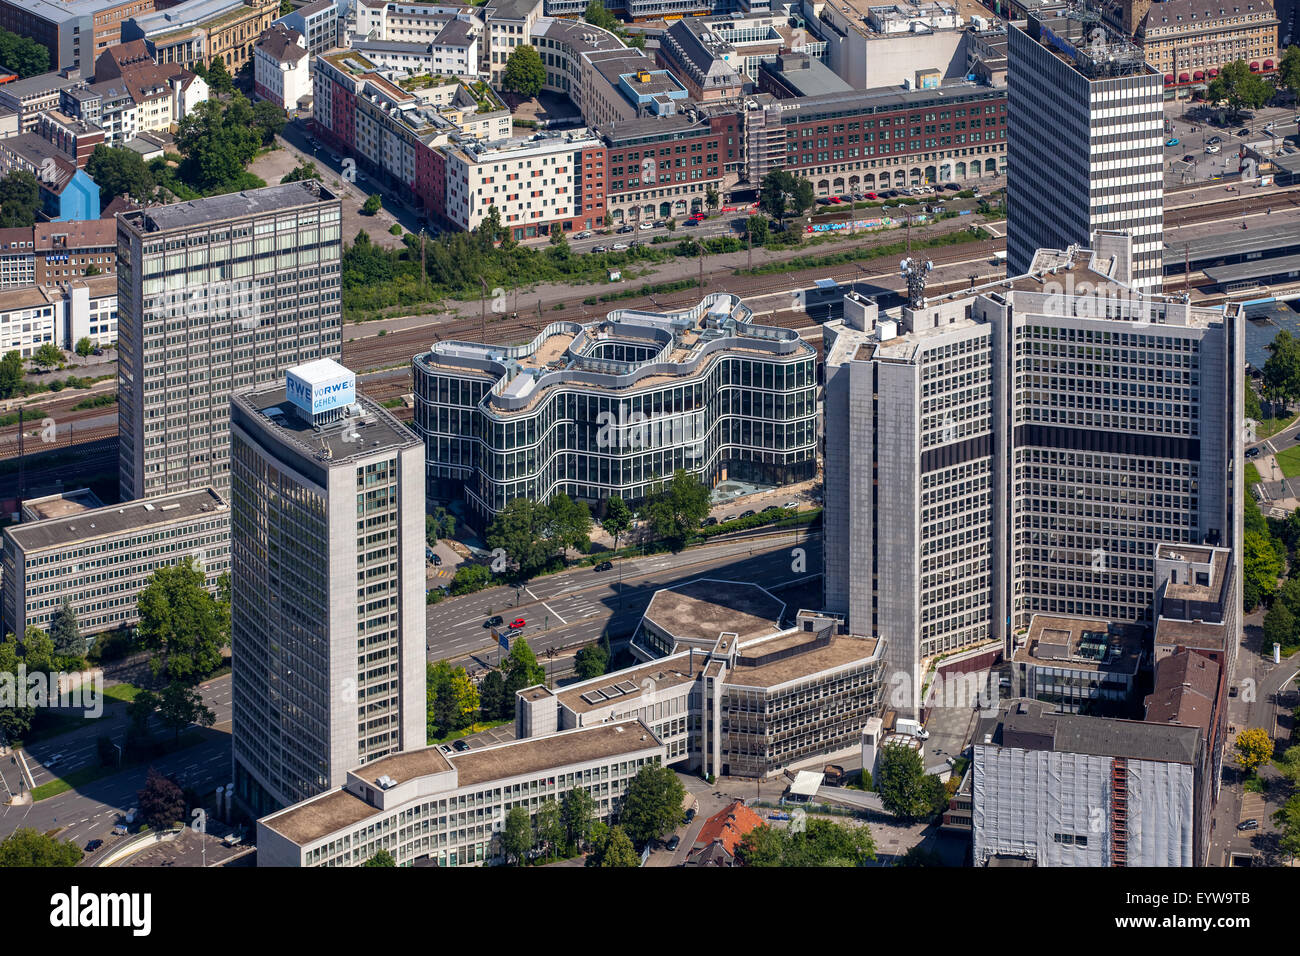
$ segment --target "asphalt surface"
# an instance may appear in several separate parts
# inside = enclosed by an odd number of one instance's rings
[[[613,570],[601,572],[586,567],[535,579],[523,587],[499,586],[428,607],[427,638],[429,659],[457,661],[477,657],[481,663],[495,663],[501,650],[483,624],[490,616],[501,615],[505,626],[521,616],[527,625],[508,633],[512,637],[523,635],[535,653],[597,641],[607,630],[615,637],[630,633],[656,589],[706,576],[727,580],[753,581],[768,587],[808,579],[821,564],[820,535],[800,532],[693,548],[679,553],[615,560]],[[795,570],[795,547],[803,549],[802,571]]]

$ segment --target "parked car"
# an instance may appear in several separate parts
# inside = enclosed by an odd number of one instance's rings
[[[751,510],[747,510],[738,516],[741,520],[755,515],[755,511]]]
[[[609,251],[605,246],[601,245],[597,245],[592,248],[591,252],[599,254]]]
[[[780,510],[780,506],[775,505],[771,505],[762,509],[762,513],[766,514],[775,511]]]
[[[125,836],[129,833],[127,826],[123,824],[118,824],[113,827],[112,833],[116,836]]]
[[[865,196],[867,200],[875,200],[879,198],[876,192],[866,192]]]
[[[1216,154],[1220,152],[1221,147],[1214,144],[1210,144],[1205,147],[1205,152],[1209,154]]]
[[[1244,458],[1251,459],[1258,458],[1262,451],[1257,447],[1253,447],[1246,450]]]
[[[654,220],[653,226],[656,228],[662,228],[666,225],[665,221],[661,219]]]
[[[614,251],[625,251],[630,247],[625,243],[614,243],[611,248]]]
[[[1183,163],[1194,164],[1197,158],[1192,154],[1186,154],[1182,159]]]
[[[641,247],[645,245],[644,241],[638,239],[632,240],[629,244],[629,248]]]
[[[88,841],[84,848],[85,852],[92,853],[99,849],[103,844],[103,840],[99,839],[93,839]]]
[[[93,350],[93,355],[97,356],[101,356],[104,354],[104,350],[101,348],[97,348]]]
[[[583,239],[590,238],[595,234],[589,231],[582,231],[575,234],[573,238],[576,239]]]
[[[441,566],[443,563],[441,556],[435,552],[432,555],[432,562],[434,566]]]
[[[853,194],[853,199],[856,201],[862,201],[866,198],[864,194],[860,193]]]
[[[1258,819],[1253,818],[1240,822],[1237,827],[1238,831],[1250,831],[1259,829],[1260,825]]]
[[[700,522],[700,527],[707,527],[715,525],[719,522],[717,516],[709,516]]]
[[[949,191],[960,191],[961,189],[960,185],[956,183],[947,183],[943,188]]]
[[[606,561],[600,563],[595,566],[594,570],[598,572],[604,572],[602,571],[612,570],[613,566],[611,561],[606,560]]]
[[[686,811],[685,818],[685,823],[689,824],[693,821],[697,814],[697,809],[693,807]]]
[[[1240,137],[1245,137],[1250,135],[1250,130],[1246,128],[1242,128],[1237,131],[1236,135]]]
[[[919,739],[924,741],[930,738],[930,732],[924,728],[921,728],[916,731],[915,736]]]
[[[1234,686],[1229,689],[1229,697],[1234,699],[1238,697],[1239,691],[1239,687]]]
[[[526,625],[526,620],[522,617],[518,617],[511,622],[510,629],[515,630],[524,628]]]
[[[483,628],[500,627],[503,623],[503,618],[499,615],[494,615],[483,622]]]
[[[797,509],[799,506],[799,501],[793,499],[784,503],[782,507],[786,509]]]
[[[459,752],[464,752],[471,749],[469,744],[463,739],[458,739],[453,742],[453,749]]]
[[[649,230],[655,228],[654,224],[649,222],[640,223],[638,228],[641,230]]]
[[[635,231],[635,227],[626,224],[622,226],[616,231],[620,234],[626,234],[631,233]]]
[[[670,851],[676,851],[680,844],[680,837],[674,834],[668,841],[665,848]]]

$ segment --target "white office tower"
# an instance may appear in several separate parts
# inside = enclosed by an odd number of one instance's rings
[[[1070,244],[1085,245],[1097,230],[1123,230],[1133,237],[1133,288],[1154,293],[1162,289],[1164,148],[1163,76],[1143,61],[1141,50],[1106,26],[1082,4],[1029,17],[1023,26],[1008,25],[1007,233],[1008,275],[1024,274],[1039,248],[1065,249]]]
[[[424,452],[419,440],[380,406],[356,394],[353,374],[330,359],[289,370],[282,385],[236,393],[231,402],[231,481],[233,748],[236,795],[256,817],[344,784],[348,771],[381,757],[425,744]]]
[[[341,203],[317,181],[312,180],[139,210],[118,216],[119,389],[120,487],[123,501],[213,486],[224,499],[229,492],[229,413],[232,392],[279,381],[286,369],[317,358],[341,358],[340,239]]]
[[[826,325],[825,608],[845,614],[855,632],[888,638],[886,680],[917,688],[936,655],[983,644],[1010,652],[1036,612],[1123,621],[1150,621],[1157,544],[1206,543],[1232,549],[1239,564],[1241,544],[1240,422],[1243,414],[1244,323],[1237,306],[1198,309],[1172,297],[1134,295],[1124,286],[1129,242],[1124,234],[1098,234],[1091,250],[1040,251],[1031,274],[881,315],[872,301],[847,296],[844,321]],[[894,705],[905,715],[917,702],[891,690]]]

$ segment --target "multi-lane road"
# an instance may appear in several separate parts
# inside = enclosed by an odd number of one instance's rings
[[[462,662],[475,657],[482,663],[496,663],[498,647],[483,622],[499,614],[506,626],[521,616],[527,625],[508,634],[524,636],[535,651],[568,648],[598,640],[607,631],[613,639],[630,633],[656,590],[704,576],[726,580],[759,582],[769,588],[808,580],[821,565],[821,533],[797,532],[770,533],[691,549],[675,554],[660,554],[614,561],[614,568],[603,572],[582,568],[534,579],[519,588],[507,584],[429,606],[426,631],[429,659]]]
[[[574,647],[597,640],[608,630],[613,638],[630,633],[656,589],[706,576],[735,581],[758,581],[769,587],[810,582],[821,565],[820,533],[799,532],[769,533],[682,551],[618,561],[613,571],[599,572],[585,567],[536,579],[520,589],[504,585],[429,607],[428,657],[472,664],[475,651],[480,662],[496,662],[492,641],[481,622],[491,614],[502,614],[507,622],[522,615],[529,623],[521,632],[540,657],[550,648],[569,656]],[[59,837],[82,844],[91,839],[113,840],[111,830],[126,810],[137,805],[136,793],[143,785],[148,765],[136,765],[39,802],[0,807],[0,838],[20,827],[59,831]],[[31,777],[20,782],[20,766],[10,753],[0,758],[0,778],[12,794],[99,763],[97,738],[104,735],[120,745],[126,732],[125,707],[112,702],[103,718],[75,731],[34,744],[22,753]],[[203,742],[150,763],[201,794],[230,781],[231,678],[226,675],[201,686],[204,702],[217,714],[214,728],[200,731]],[[557,673],[569,669],[556,658]]]

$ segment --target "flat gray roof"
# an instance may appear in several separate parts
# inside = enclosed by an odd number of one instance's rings
[[[656,591],[643,616],[678,640],[688,639],[714,642],[723,632],[734,633],[741,642],[777,631],[785,605],[759,585],[703,578],[685,584]]]
[[[1217,284],[1271,276],[1276,274],[1300,271],[1300,253],[1292,255],[1205,268],[1205,275]]]
[[[207,488],[148,499],[142,499],[81,512],[74,515],[23,523],[5,528],[3,533],[9,537],[27,554],[52,548],[63,548],[89,540],[112,537],[226,511],[228,505],[213,489]]]
[[[287,400],[285,385],[238,393],[233,399],[261,428],[263,434],[289,447],[297,457],[314,460],[323,468],[381,452],[421,444],[419,438],[379,405],[358,391],[356,401],[363,413],[360,418],[348,416],[317,427],[299,416],[298,408]],[[328,455],[321,454],[327,448]]]
[[[1182,263],[1186,257],[1195,262],[1202,259],[1245,254],[1252,252],[1295,246],[1300,250],[1300,226],[1293,220],[1276,225],[1251,228],[1244,230],[1238,228],[1223,232],[1197,237],[1184,241],[1165,241],[1165,262]]]
[[[302,206],[315,205],[335,200],[335,195],[315,180],[311,180],[244,191],[145,209],[119,216],[119,221],[143,233],[184,229],[237,218],[269,214]]]
[[[994,742],[999,746],[1175,763],[1191,764],[1195,762],[1201,737],[1200,728],[1148,722],[1052,713],[1046,704],[1037,701],[1017,700],[1006,704],[998,718]]]

